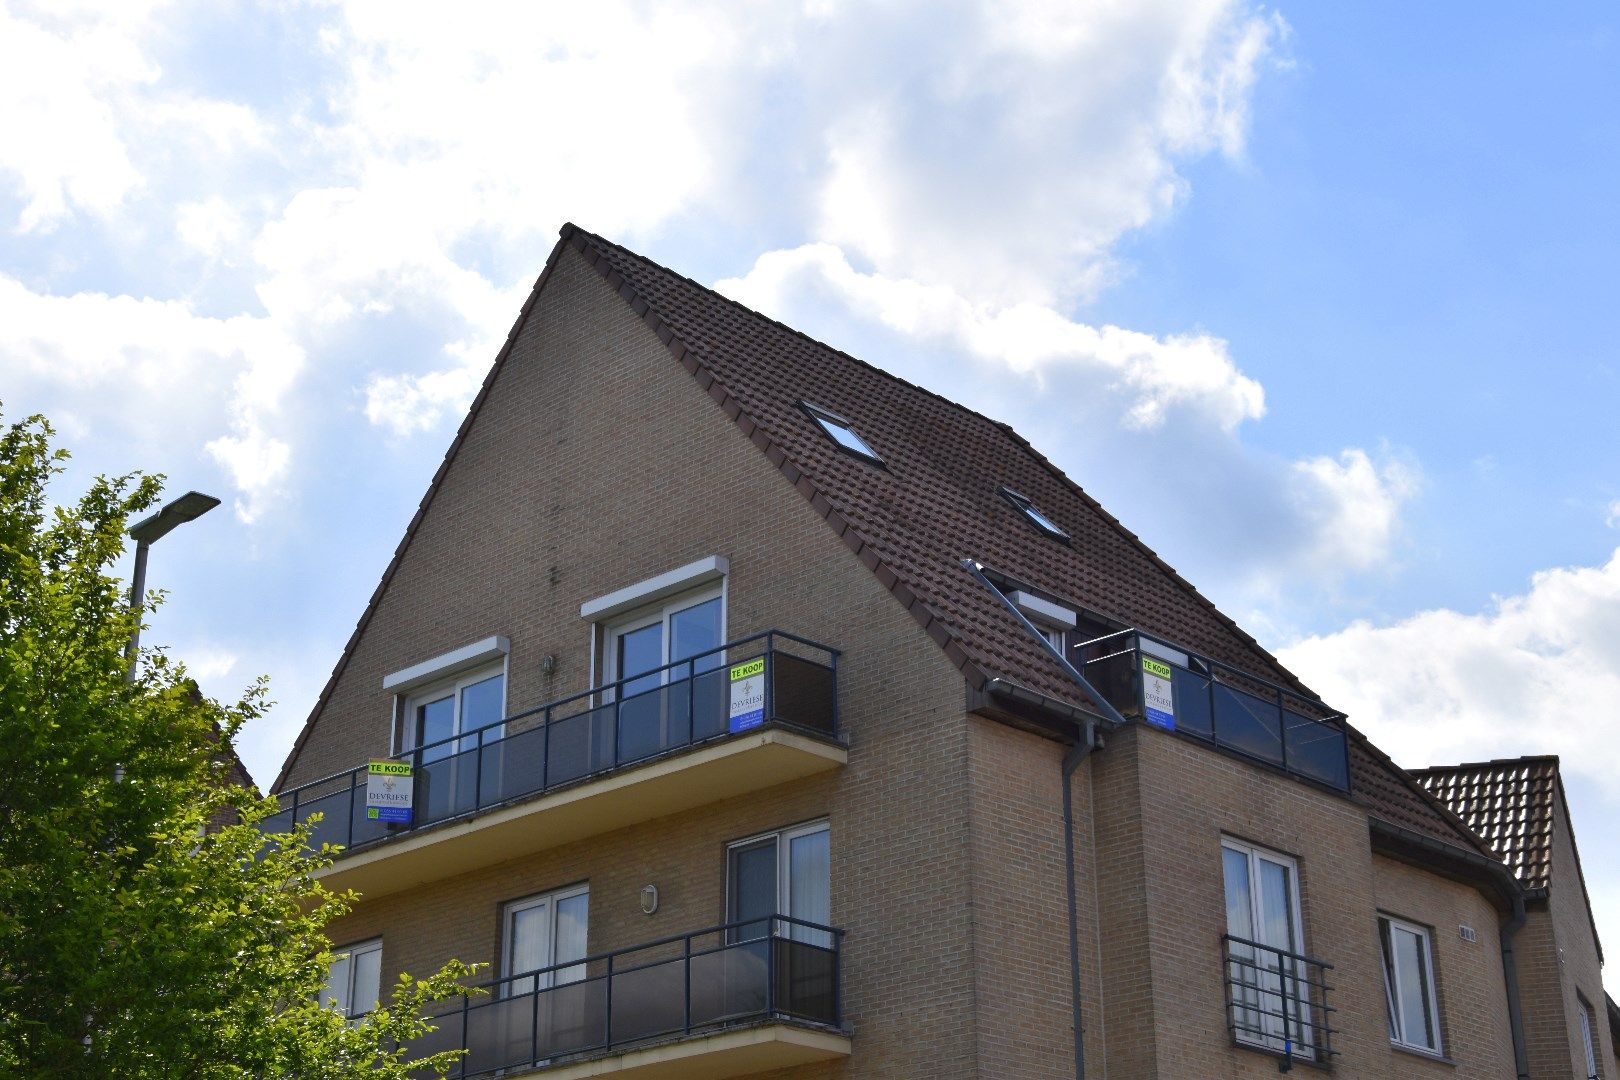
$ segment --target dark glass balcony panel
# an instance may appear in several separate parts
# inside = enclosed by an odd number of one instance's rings
[[[1275,699],[1269,700],[1217,683],[1214,688],[1214,718],[1216,738],[1220,744],[1262,760],[1279,765],[1283,764],[1281,710]]]
[[[1284,715],[1287,762],[1290,770],[1340,789],[1347,789],[1349,785],[1346,733],[1338,726],[1321,722],[1292,711],[1286,711]]]
[[[726,943],[736,924],[712,928],[489,983],[480,994],[465,996],[435,1019],[439,1028],[410,1044],[413,1058],[464,1047],[467,1052],[448,1075],[469,1077],[523,1070],[565,1059],[616,1052],[656,1040],[675,1038],[736,1023],[791,1021],[836,1027],[840,1024],[838,984],[840,931],[775,915],[770,934],[749,941]],[[567,977],[576,981],[547,984]]]
[[[1172,692],[1175,709],[1176,728],[1181,731],[1211,739],[1214,733],[1210,679],[1184,668],[1172,666]]]

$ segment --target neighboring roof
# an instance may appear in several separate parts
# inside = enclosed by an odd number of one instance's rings
[[[1554,883],[1554,844],[1558,810],[1561,806],[1575,860],[1577,881],[1601,959],[1602,952],[1561,777],[1559,759],[1555,754],[1440,766],[1413,771],[1412,775],[1457,813],[1513,871],[1523,887],[1532,893],[1550,891]],[[1569,883],[1557,882],[1561,889]]]
[[[356,643],[559,255],[567,247],[579,253],[658,337],[674,357],[918,622],[975,690],[997,679],[1058,702],[1096,711],[1069,673],[963,563],[968,558],[1126,625],[1142,628],[1220,661],[1311,694],[1295,676],[1011,428],[827,346],[644,258],[570,224],[562,228],[560,240],[352,636],[344,657]],[[1352,770],[1359,798],[1376,814],[1470,851],[1477,846],[1467,830],[1366,740],[1352,740]],[[883,461],[881,467],[842,451],[802,407],[808,402],[846,418]],[[1069,543],[1040,534],[1001,493],[1004,486],[1019,491],[1068,534]],[[307,734],[308,724],[276,783],[279,788]],[[341,659],[311,718],[318,712],[345,662]]]
[[[1545,890],[1551,882],[1558,763],[1556,757],[1530,757],[1415,770],[1413,775],[1460,816],[1513,871],[1526,890]]]

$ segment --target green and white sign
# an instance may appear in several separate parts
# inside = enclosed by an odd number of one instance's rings
[[[368,763],[365,806],[367,819],[388,823],[409,824],[412,820],[414,785],[412,763],[392,760],[373,760]]]
[[[1175,730],[1176,724],[1174,712],[1173,683],[1173,670],[1170,665],[1143,655],[1141,661],[1144,713],[1148,722],[1167,730]]]
[[[765,674],[765,661],[763,657],[730,667],[730,687],[729,730],[734,733],[761,724],[764,718]]]

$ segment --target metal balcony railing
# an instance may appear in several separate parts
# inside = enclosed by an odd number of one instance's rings
[[[1341,792],[1350,790],[1348,747],[1343,717],[1320,702],[1221,662],[1198,656],[1180,647],[1134,629],[1121,631],[1075,645],[1072,650],[1088,681],[1124,716],[1140,718],[1150,723],[1196,737]]]
[[[1338,1032],[1329,1024],[1334,1008],[1327,1003],[1331,988],[1325,978],[1332,965],[1304,955],[1230,935],[1221,936],[1228,1026],[1237,1044],[1280,1055],[1280,1071],[1288,1072],[1295,1060],[1327,1064],[1336,1053],[1332,1048],[1332,1036]]]
[[[730,923],[482,983],[484,993],[452,999],[455,1008],[434,1018],[438,1029],[410,1045],[413,1058],[459,1048],[466,1051],[449,1076],[470,1077],[543,1066],[568,1059],[618,1052],[648,1041],[676,1038],[741,1024],[781,1021],[838,1028],[841,1023],[840,970],[841,930],[780,915]]]
[[[779,630],[768,630],[675,662],[511,715],[500,723],[416,748],[395,757],[411,764],[412,812],[409,824],[388,823],[369,815],[366,807],[367,764],[279,793],[281,810],[260,824],[263,831],[277,834],[320,813],[309,840],[313,848],[328,843],[352,850],[451,819],[473,814],[672,752],[742,734],[768,722],[828,737],[838,732],[836,669],[839,651]],[[763,700],[744,701],[750,692]]]

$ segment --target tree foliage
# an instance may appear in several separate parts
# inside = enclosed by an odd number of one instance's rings
[[[0,1075],[103,1078],[396,1077],[444,1070],[447,1056],[412,1064],[406,1047],[425,1032],[428,1003],[450,996],[470,970],[456,963],[420,982],[402,975],[390,1002],[354,1024],[315,1000],[332,958],[323,929],[355,899],[326,891],[310,875],[330,861],[332,850],[309,851],[305,829],[267,840],[257,826],[275,806],[233,778],[233,739],[266,704],[263,679],[232,705],[201,696],[182,665],[158,649],[143,652],[136,679],[128,681],[124,649],[136,622],[112,568],[123,551],[127,521],[156,503],[161,480],[140,474],[96,479],[75,504],[51,505],[49,486],[66,460],[44,418],[32,417],[0,431]]]

